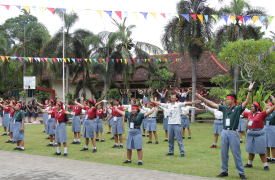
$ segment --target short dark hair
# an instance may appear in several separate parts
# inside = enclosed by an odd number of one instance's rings
[[[235,94],[229,94],[226,96],[230,96],[236,99],[237,101],[237,95]]]
[[[76,101],[80,103],[80,98],[76,98]]]

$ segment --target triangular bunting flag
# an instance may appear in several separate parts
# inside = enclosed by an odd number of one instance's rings
[[[39,9],[44,16],[44,13],[45,7],[39,7]]]
[[[32,58],[37,62],[37,58],[36,57]]]
[[[102,20],[102,11],[100,10],[96,10],[96,11],[100,16]]]
[[[32,8],[35,13],[36,11],[36,6],[31,6],[31,8]]]
[[[18,57],[12,56],[9,57],[13,60],[14,60]]]
[[[54,13],[54,8],[45,7],[51,12],[52,12],[53,15]]]
[[[123,60],[123,59],[120,59],[122,64]]]
[[[171,17],[171,13],[165,13],[170,17]]]
[[[11,5],[3,5],[1,6],[5,6],[8,11],[10,7],[10,6]]]
[[[217,23],[218,19],[218,15],[211,15],[216,21]]]
[[[265,16],[260,16],[259,18],[262,23],[263,21],[266,17],[267,16]]]
[[[116,60],[118,64],[118,59],[116,59]]]
[[[75,58],[71,58],[71,59],[75,64]]]
[[[69,58],[67,58],[67,60],[69,63],[71,59]],[[65,62],[66,64],[66,60],[64,60]]]
[[[244,24],[244,20],[243,16],[237,16],[242,23]]]
[[[201,22],[202,24],[203,22],[203,15],[198,14],[197,16]]]
[[[92,64],[92,59],[89,58],[89,60]]]
[[[59,10],[60,10],[65,13],[66,13],[66,9],[64,8],[55,8]]]
[[[181,16],[182,16],[189,22],[190,22],[189,19],[189,14],[181,14]]]
[[[145,12],[138,12],[140,13],[144,16],[145,20],[147,18],[147,14],[149,13]]]
[[[225,21],[227,25],[228,18],[229,17],[225,15],[221,15],[221,16]]]
[[[41,61],[40,58],[37,57],[37,61],[40,62]]]
[[[22,63],[22,58],[21,57],[16,57],[21,61]]]
[[[61,58],[63,59],[59,58],[61,59],[61,62],[63,60],[66,64],[66,58]],[[68,57],[68,59],[69,59],[69,58]]]
[[[250,17],[252,16],[243,16],[244,20],[244,23],[246,23],[248,19],[252,18]]]
[[[196,21],[197,19],[197,18],[196,14],[190,14],[192,18],[193,17]]]
[[[2,61],[4,62],[5,61],[5,57],[3,56],[1,56]]]
[[[21,10],[21,5],[14,5],[20,10]]]
[[[159,13],[165,18],[166,18],[165,13]]]
[[[96,62],[98,60],[94,59],[92,59]]]
[[[22,57],[22,59],[25,59],[23,60],[28,61],[28,58],[26,57]]]
[[[175,12],[174,16],[178,17],[179,20],[179,15],[176,13]]]
[[[128,17],[128,13],[129,12],[125,11],[123,12],[125,17],[127,18]]]
[[[129,65],[131,63],[131,59],[128,59]]]
[[[33,63],[33,57],[31,57],[31,63]]]
[[[79,58],[76,58],[78,62],[79,62]]]
[[[137,59],[137,63],[139,63],[139,60],[141,59]]]
[[[236,19],[235,15],[230,15],[230,18],[234,21],[232,22],[236,23]],[[227,23],[227,22],[226,21],[226,23]]]
[[[133,59],[134,64],[135,63],[135,59]]]
[[[24,8],[27,12],[28,14],[30,11],[30,6],[22,6],[22,8]]]
[[[52,58],[53,62],[56,63],[56,58]]]
[[[120,19],[122,20],[122,12],[120,11],[115,11],[115,12]]]
[[[208,22],[208,15],[204,15],[205,21]]]
[[[137,21],[138,19],[139,21],[138,16],[137,12],[132,12],[133,14],[137,19]]]
[[[103,11],[106,13],[110,16],[111,19],[112,17],[112,11]]]
[[[258,20],[259,16],[253,16],[253,23],[254,25],[257,20]]]
[[[40,58],[42,62],[44,62],[44,58],[42,57]]]
[[[274,16],[270,16],[269,19],[269,24],[271,24],[272,20],[273,20]]]
[[[113,64],[114,63],[114,59],[112,59]]]
[[[29,62],[31,63],[32,60],[31,57],[28,57]]]
[[[83,59],[87,62],[89,60],[86,58]]]
[[[155,12],[150,12],[151,15],[156,19],[157,19],[156,14]]]
[[[53,62],[52,58],[48,58],[49,61],[52,65],[53,63]],[[46,59],[46,58],[45,57],[45,59]]]
[[[106,59],[102,59],[103,62],[106,63],[105,60]]]
[[[127,59],[124,59],[125,64],[127,64]]]

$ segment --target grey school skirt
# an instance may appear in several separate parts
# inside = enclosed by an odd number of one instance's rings
[[[47,124],[46,123],[48,119],[48,114],[47,113],[43,113],[43,124]]]
[[[122,125],[122,123],[123,121],[121,116],[118,116],[116,121],[115,122],[115,118],[114,116],[112,127],[112,134],[116,135],[123,134],[125,133],[125,129]]]
[[[45,133],[49,135],[54,135],[55,133],[55,127],[54,129],[55,123],[55,118],[51,118],[49,119],[48,120],[48,121],[46,125],[46,128]]]
[[[181,124],[182,128],[189,128],[190,127],[189,116],[187,117],[183,115],[181,115]]]
[[[72,119],[72,127],[71,131],[74,132],[81,132],[81,125],[80,116],[76,116],[74,115]]]
[[[128,132],[127,139],[126,137],[127,142],[126,145],[126,149],[142,149],[143,145],[142,133],[141,129],[129,129]]]
[[[13,132],[14,130],[14,117],[12,116],[10,116],[9,119],[8,132]]]
[[[254,131],[249,130],[247,131],[246,144],[246,148],[245,148],[247,153],[256,154],[265,154],[266,152],[266,138],[265,131],[264,129],[260,129],[262,130]]]
[[[246,119],[244,118],[240,118],[239,121],[238,131],[246,131]]]
[[[149,116],[147,123],[146,131],[156,131],[157,129],[156,118],[150,118]]]
[[[102,119],[96,118],[94,126],[94,131],[97,132],[103,132],[103,124]]]
[[[163,119],[163,130],[168,130],[168,117],[167,117]]]
[[[94,126],[95,124],[93,119],[87,119],[84,121],[83,128],[82,137],[87,138],[94,138],[94,128],[95,130]]]
[[[148,116],[146,118],[142,120],[142,129],[146,129],[147,128]]]
[[[217,120],[217,118],[214,122],[213,129],[213,133],[216,134],[221,134],[221,132],[223,129],[223,120]]]
[[[107,123],[108,126],[112,126],[113,120],[113,118],[109,120]],[[109,117],[112,115],[108,114],[107,119],[109,119]]]
[[[22,132],[20,131],[22,124],[21,122],[15,122],[14,125],[13,140],[15,141],[19,141],[24,140],[24,131],[25,127],[23,125],[23,130]]]
[[[5,114],[3,114],[2,123],[3,128],[4,127],[8,127],[9,123],[9,113]]]
[[[60,123],[58,123],[56,127],[55,140],[56,143],[66,143],[67,141],[67,136],[66,123],[62,122]]]
[[[82,115],[82,123],[84,126],[84,121],[86,120],[85,117],[87,115]]]
[[[268,126],[264,126],[264,128],[266,135],[266,147],[275,147],[275,127],[274,125],[270,125]]]

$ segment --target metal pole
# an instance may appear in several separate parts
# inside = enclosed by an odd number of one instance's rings
[[[253,87],[252,89],[252,104],[253,102]],[[253,79],[251,79],[251,83],[253,83]]]
[[[65,102],[65,73],[64,69],[65,63],[64,65],[64,60],[63,58],[63,98],[63,102]],[[64,39],[65,41],[64,34],[64,24],[65,26],[64,12],[63,13],[63,57],[64,59],[65,58],[65,42]],[[63,1],[63,8],[64,6],[64,0]]]

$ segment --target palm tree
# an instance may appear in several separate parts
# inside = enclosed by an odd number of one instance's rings
[[[253,39],[258,40],[262,38],[264,34],[264,32],[260,32],[261,27],[257,27],[253,25],[250,25],[240,24],[240,20],[237,16],[236,18],[236,22],[229,25],[226,25],[219,28],[217,32],[217,39],[216,44],[217,48],[221,49],[221,47],[225,45],[225,41],[236,41],[240,39]],[[229,6],[225,6],[221,8],[218,12],[218,14],[229,15],[233,15],[238,16],[236,15],[247,16],[251,16],[251,20],[253,16],[267,16],[266,12],[263,8],[257,7],[252,7],[247,0],[232,0]],[[234,79],[235,81],[234,86],[234,90],[237,95],[238,91],[239,68],[239,67],[235,65],[234,74]],[[262,21],[263,25],[268,26],[268,20],[267,18]],[[225,0],[220,0],[218,1],[222,2]]]
[[[191,18],[189,23],[185,18],[180,18],[175,17],[165,26],[163,35],[162,36],[162,42],[163,46],[166,51],[170,52],[174,50],[179,50],[180,53],[184,54],[187,50],[192,58],[192,101],[194,101],[196,92],[197,72],[197,62],[202,54],[205,47],[206,42],[211,40],[212,25],[214,21],[211,15],[215,11],[206,5],[207,0],[181,0],[177,5],[177,14],[202,14],[210,16],[209,21],[202,24],[199,20],[195,20]],[[175,48],[171,48],[171,43],[176,43],[177,46]],[[192,111],[191,121],[194,122],[194,111]]]

